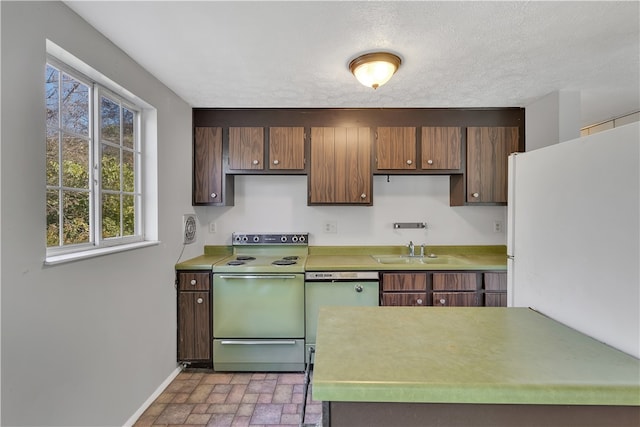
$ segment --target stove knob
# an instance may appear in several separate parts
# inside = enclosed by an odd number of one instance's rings
[[[242,239],[243,242],[248,242],[248,236],[243,236]]]
[[[299,239],[300,242],[304,242],[305,240],[305,236],[300,236]]]
[[[253,238],[253,242],[258,243],[260,239],[259,236],[254,236]]]
[[[281,242],[283,242],[283,243],[287,241],[287,237],[285,236],[281,236]]]
[[[293,241],[291,242],[295,242],[294,243],[298,241],[298,237],[294,235],[291,240]]]
[[[236,242],[240,242],[241,240],[241,236],[236,236],[235,239]]]

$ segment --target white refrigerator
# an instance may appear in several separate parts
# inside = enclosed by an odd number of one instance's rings
[[[569,326],[636,357],[640,357],[640,129],[638,122],[524,153],[512,154],[509,159],[507,248],[508,258],[508,306],[530,307]]]

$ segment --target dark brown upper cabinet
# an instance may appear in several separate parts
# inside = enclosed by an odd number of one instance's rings
[[[232,200],[232,189],[227,186],[223,178],[223,148],[222,127],[195,127],[194,132],[193,169],[193,190],[192,199],[193,205],[224,205],[224,200],[230,197]]]
[[[462,132],[460,127],[421,127],[421,167],[425,170],[461,170],[462,166]]]
[[[297,170],[301,171],[305,169],[305,136],[304,127],[269,127],[269,170]]]
[[[312,127],[311,132],[310,173],[308,179],[308,205],[332,205],[372,205],[371,142],[371,130],[367,127],[356,128],[336,127]]]
[[[236,170],[264,170],[264,129],[261,127],[229,127],[229,141],[228,148],[229,158],[228,169],[233,171]]]
[[[520,150],[519,127],[467,127],[466,170],[466,181],[463,175],[451,175],[451,205],[496,204],[503,205],[507,203],[507,181],[508,175],[507,166],[508,156],[512,153]]]
[[[378,127],[376,133],[376,147],[375,152],[376,168],[379,170],[416,170],[416,156],[417,152],[416,137],[416,127]]]

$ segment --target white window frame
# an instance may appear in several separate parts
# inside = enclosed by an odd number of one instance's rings
[[[89,86],[90,96],[89,102],[90,116],[89,132],[90,182],[89,188],[90,196],[90,238],[88,243],[62,245],[46,248],[45,264],[50,265],[158,244],[157,237],[157,197],[146,192],[154,186],[145,185],[152,176],[145,170],[147,161],[157,161],[155,146],[147,147],[149,138],[145,138],[144,130],[155,118],[155,109],[120,86],[114,83],[54,44],[47,40],[47,64]],[[134,150],[135,175],[134,190],[136,201],[134,235],[102,238],[102,200],[101,171],[100,110],[99,106],[101,95],[118,102],[123,106],[135,113],[134,124]],[[145,112],[150,112],[149,117],[145,117]]]

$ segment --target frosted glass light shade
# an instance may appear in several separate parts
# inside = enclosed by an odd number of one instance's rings
[[[401,59],[394,54],[383,52],[367,54],[360,56],[351,61],[349,68],[359,82],[365,86],[375,89],[389,81],[401,64]]]

